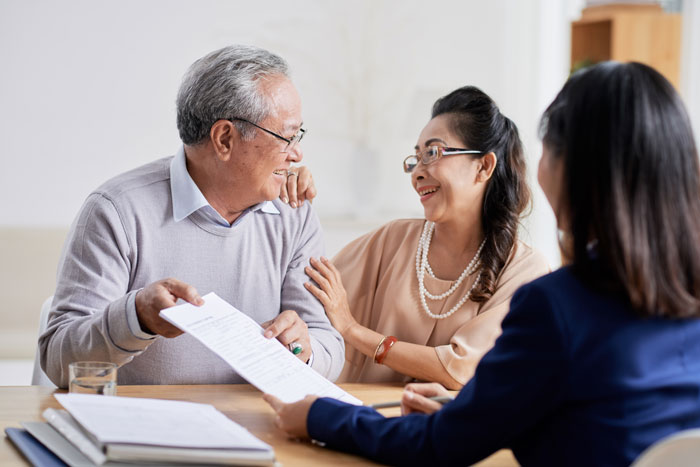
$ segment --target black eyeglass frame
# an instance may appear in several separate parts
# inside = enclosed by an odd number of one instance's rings
[[[405,173],[411,173],[418,164],[419,160],[424,165],[428,165],[434,163],[444,156],[463,155],[482,155],[486,153],[483,151],[460,148],[445,147],[439,146],[429,146],[420,156],[416,154],[406,157],[403,162],[403,168]],[[415,164],[409,166],[409,160],[415,160]],[[433,156],[425,156],[429,153],[433,153],[437,154]]]
[[[303,138],[307,130],[301,127],[297,132],[291,139],[282,136],[272,131],[258,125],[246,119],[235,117],[226,120],[233,121],[241,121],[249,124],[287,143],[284,151],[288,150],[296,144],[298,144]]]

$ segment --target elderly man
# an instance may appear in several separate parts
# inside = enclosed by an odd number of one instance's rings
[[[109,361],[119,364],[119,384],[158,384],[235,383],[244,381],[228,365],[195,340],[160,318],[158,312],[182,299],[196,305],[203,303],[200,295],[213,291],[263,325],[266,337],[278,339],[322,375],[335,380],[344,363],[344,341],[327,320],[322,307],[302,286],[307,279],[303,270],[310,256],[318,257],[324,251],[320,223],[307,202],[295,210],[276,199],[287,180],[290,165],[303,159],[299,142],[303,136],[300,97],[289,78],[287,64],[279,57],[257,47],[231,46],[214,52],[194,62],[183,79],[177,99],[177,123],[183,147],[175,156],[161,159],[123,174],[105,183],[88,197],[72,227],[59,264],[57,287],[46,332],[40,338],[41,364],[50,379],[62,388],[68,385],[68,364],[73,361],[90,360]]]

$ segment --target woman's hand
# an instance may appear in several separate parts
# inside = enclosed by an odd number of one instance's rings
[[[405,386],[401,401],[401,409],[402,415],[413,413],[424,413],[428,414],[438,411],[443,405],[428,398],[438,396],[451,396],[452,394],[439,383],[411,383]]]
[[[280,193],[280,199],[294,208],[301,206],[305,200],[311,201],[316,197],[317,193],[311,172],[306,166],[301,166],[288,170],[287,183],[282,185]]]
[[[307,289],[321,302],[332,325],[345,337],[346,333],[351,327],[357,323],[350,311],[348,302],[346,292],[343,286],[340,273],[330,261],[323,256],[320,261],[314,258],[309,259],[312,267],[308,266],[304,269],[308,276],[320,286],[318,287],[309,282],[304,284]]]
[[[270,405],[277,415],[275,422],[276,426],[291,436],[300,439],[309,439],[307,428],[307,418],[311,406],[318,398],[318,396],[309,395],[297,402],[288,404],[283,402],[276,397],[270,394],[264,394],[263,399]]]

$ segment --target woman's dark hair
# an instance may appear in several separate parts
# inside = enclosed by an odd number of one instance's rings
[[[499,275],[514,249],[521,215],[530,202],[530,191],[526,181],[526,167],[522,145],[517,128],[513,122],[502,114],[492,99],[478,88],[471,86],[464,86],[437,100],[432,109],[432,118],[445,114],[449,116],[451,129],[464,143],[468,149],[477,149],[485,153],[493,152],[497,158],[497,164],[486,189],[482,209],[482,223],[486,241],[481,254],[482,271],[480,284],[472,292],[471,299],[476,302],[484,302],[493,295]]]
[[[697,153],[690,122],[681,100],[671,84],[658,72],[644,64],[605,62],[581,71],[573,75],[544,113],[540,128],[543,142],[554,157],[562,157],[564,163],[563,202],[572,239],[569,252],[575,272],[587,283],[600,290],[621,292],[628,297],[636,312],[643,316],[688,317],[700,315],[700,172]]]

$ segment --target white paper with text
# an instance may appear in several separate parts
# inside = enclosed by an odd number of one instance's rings
[[[55,398],[71,415],[74,419],[101,443],[126,443],[140,445],[200,448],[249,449],[270,451],[271,447],[254,436],[244,428],[231,420],[211,405],[180,401],[82,394],[55,394]]]
[[[332,398],[358,405],[363,403],[328,380],[297,358],[276,339],[268,339],[263,336],[263,329],[252,319],[213,293],[209,293],[203,297],[205,304],[198,307],[188,303],[165,309],[160,312],[161,317],[194,337],[222,358],[240,375],[263,392],[271,394],[288,403],[297,401],[309,394]]]

